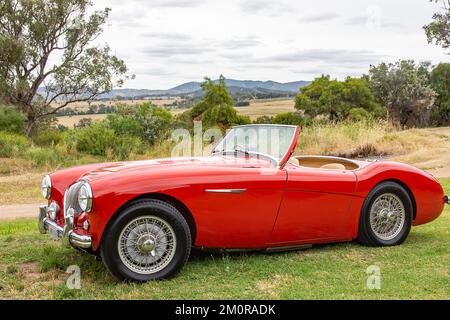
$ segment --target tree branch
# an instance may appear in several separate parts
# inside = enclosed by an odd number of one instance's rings
[[[66,107],[71,104],[79,102],[84,102],[89,101],[102,94],[107,93],[107,91],[104,91],[100,92],[94,93],[89,96],[85,98],[80,98],[72,100],[67,101],[50,112],[41,114],[36,117],[39,118],[55,114],[58,111]]]

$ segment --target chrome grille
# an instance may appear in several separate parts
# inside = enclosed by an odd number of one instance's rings
[[[83,182],[80,181],[73,184],[67,189],[64,195],[64,218],[68,218],[71,214],[72,213],[68,210],[72,208],[74,211],[74,216],[76,216],[82,213],[82,211],[78,204],[78,197],[77,199],[78,192],[81,187],[83,183]]]

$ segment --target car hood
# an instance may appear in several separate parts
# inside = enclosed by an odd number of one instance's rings
[[[273,168],[272,162],[264,159],[249,158],[217,155],[217,156],[201,157],[167,158],[151,160],[120,162],[116,162],[91,164],[58,170],[50,174],[53,186],[61,199],[66,190],[71,184],[80,179],[92,182],[105,180],[126,175],[137,177],[144,176],[152,176],[161,178],[165,176],[176,176],[197,175],[207,171],[217,171],[217,167],[225,170],[229,168],[243,167],[250,168]]]
[[[121,174],[134,173],[138,172],[144,174],[156,170],[184,170],[192,168],[193,169],[200,167],[210,166],[215,167],[241,167],[268,168],[273,166],[271,162],[264,159],[238,157],[220,156],[211,156],[207,157],[197,157],[175,158],[167,158],[151,160],[136,161],[99,164],[95,167],[83,173],[80,178],[91,181],[103,178],[101,177],[117,174]]]

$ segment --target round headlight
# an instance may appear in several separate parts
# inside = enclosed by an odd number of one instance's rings
[[[78,203],[82,211],[87,212],[87,213],[91,211],[92,207],[92,200],[93,196],[92,195],[92,191],[90,186],[88,183],[84,183],[80,188],[78,194]]]
[[[51,179],[49,175],[48,175],[44,177],[41,184],[41,192],[42,196],[46,199],[50,199],[51,195],[51,187],[52,187],[51,183]]]

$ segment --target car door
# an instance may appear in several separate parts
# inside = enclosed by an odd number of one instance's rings
[[[191,196],[185,200],[196,213],[197,236],[196,245],[205,247],[232,248],[255,248],[264,246],[272,231],[278,212],[286,184],[287,175],[285,170],[273,169],[267,174],[260,168],[221,168],[220,173],[216,173],[210,177],[209,181],[195,186],[200,189],[195,192],[191,189]]]
[[[328,241],[344,239],[347,235],[345,226],[348,220],[351,203],[355,192],[357,181],[356,175],[351,171],[343,170],[339,171],[315,168],[307,168],[289,164],[285,167],[288,175],[288,179],[285,193],[272,234],[269,240],[269,244],[304,243],[311,241]]]

